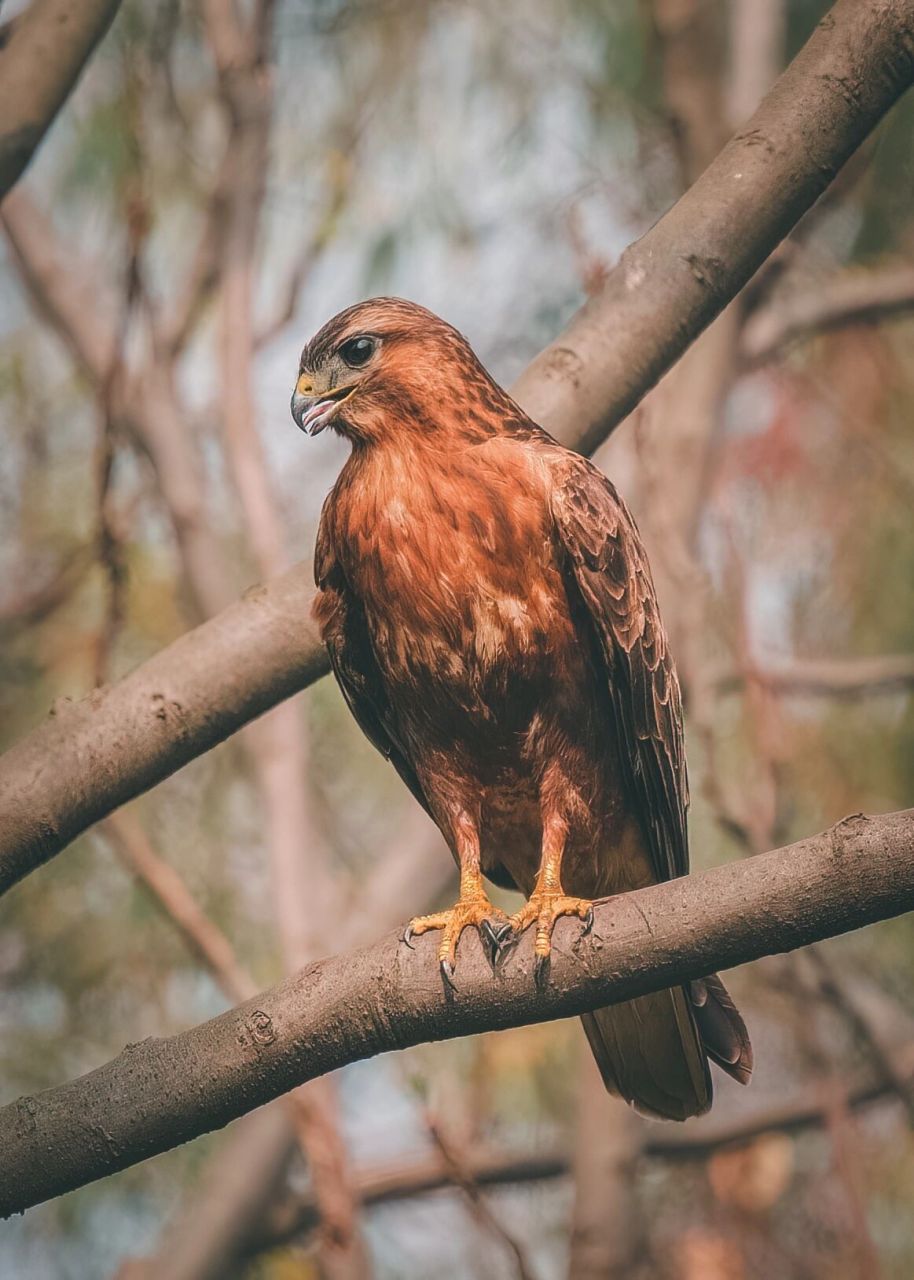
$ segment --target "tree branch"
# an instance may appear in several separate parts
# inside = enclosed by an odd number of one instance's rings
[[[601,294],[582,309],[569,328],[534,361],[513,390],[523,406],[567,443],[588,451],[615,425],[721,309],[808,208],[839,167],[914,77],[914,0],[888,0],[877,7],[839,0],[744,130],[734,138],[693,187],[645,237],[627,251]],[[90,823],[162,779],[271,706],[327,671],[327,660],[308,621],[311,573],[303,565],[233,606],[118,683],[70,709],[65,727],[45,724],[0,760],[0,892],[54,855]],[[177,660],[192,663],[201,683],[189,683]]]
[[[72,91],[87,60],[108,29],[119,7],[120,0],[33,0],[26,12],[10,25],[8,37],[0,48],[0,198],[10,190],[24,171],[64,102]]]
[[[374,1054],[415,1044],[568,1016],[802,945],[899,914],[914,907],[914,810],[873,817],[854,815],[828,831],[779,850],[608,900],[597,907],[592,935],[583,937],[572,921],[558,925],[549,988],[539,993],[532,980],[532,938],[527,937],[495,976],[471,934],[461,949],[457,993],[443,991],[431,944],[408,949],[395,932],[373,946],[316,963],[245,1004],[176,1037],[130,1045],[117,1058],[84,1077],[0,1110],[0,1214],[7,1215],[126,1167],[222,1125],[307,1080]]]

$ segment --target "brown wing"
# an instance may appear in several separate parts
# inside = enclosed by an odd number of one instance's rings
[[[431,811],[418,778],[398,738],[395,714],[386,693],[373,651],[363,611],[357,597],[349,588],[322,521],[318,533],[315,552],[315,580],[320,592],[315,607],[334,673],[351,712],[368,739],[393,765],[412,793],[426,811]]]
[[[687,808],[688,796],[680,689],[661,622],[647,558],[634,521],[610,482],[586,460],[565,454],[555,470],[552,511],[572,590],[578,593],[594,626],[603,660],[614,720],[611,729],[617,737],[628,790],[648,840],[657,880],[668,880],[688,872]]]

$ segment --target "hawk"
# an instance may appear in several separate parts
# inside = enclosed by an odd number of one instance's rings
[[[534,925],[537,983],[545,981],[554,922],[565,914],[590,922],[591,901],[687,873],[687,783],[680,695],[642,542],[626,506],[600,470],[547,435],[489,376],[461,333],[427,310],[404,300],[379,298],[350,307],[328,322],[304,348],[292,404],[293,418],[313,436],[330,426],[351,443],[351,453],[323,507],[315,549],[316,617],[337,679],[355,719],[439,826],[460,869],[460,896],[454,908],[413,920],[406,938],[440,930],[439,962],[445,980],[452,983],[458,942],[465,927],[476,926],[491,952]],[[744,1084],[752,1073],[751,1049],[745,1026],[718,977],[709,978],[584,1015],[585,1031],[607,1087],[648,1115],[681,1120],[708,1110],[712,1097],[709,1058]],[[490,902],[483,878],[526,895],[525,905],[510,918]]]

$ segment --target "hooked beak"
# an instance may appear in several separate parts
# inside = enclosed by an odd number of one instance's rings
[[[353,393],[354,387],[342,387],[318,395],[304,376],[299,378],[291,400],[291,411],[293,418],[301,430],[308,432],[312,436],[316,436],[328,426],[339,405]]]

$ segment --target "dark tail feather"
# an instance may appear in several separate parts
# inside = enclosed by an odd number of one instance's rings
[[[622,1097],[641,1113],[654,1118],[683,1120],[704,1113],[711,1106],[712,1088],[705,1054],[700,1042],[690,1003],[683,987],[647,995],[628,1002],[583,1015],[582,1023],[608,1091]]]
[[[709,1057],[741,1084],[748,1084],[752,1071],[752,1050],[745,1026],[720,978],[713,976],[686,986],[659,992],[584,1015],[581,1020],[607,1089],[628,1101],[638,1112],[656,1118],[682,1120],[705,1113],[711,1106],[713,1090],[707,1061]]]
[[[753,1052],[746,1027],[725,986],[718,976],[714,975],[690,984],[690,996],[694,1014],[703,1045],[709,1057],[729,1075],[743,1085],[748,1084],[753,1071]]]

